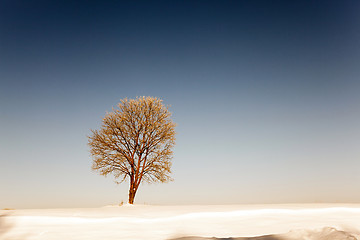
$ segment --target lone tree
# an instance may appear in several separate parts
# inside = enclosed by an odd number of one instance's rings
[[[121,179],[116,183],[121,183],[128,179],[130,183],[129,194],[129,204],[133,204],[136,193],[141,182],[145,181],[150,183],[155,182],[167,182],[172,180],[170,176],[171,170],[171,161],[173,153],[172,149],[175,144],[175,128],[176,124],[170,119],[171,115],[167,107],[163,105],[162,100],[158,98],[148,97],[139,97],[135,99],[122,99],[118,105],[118,108],[106,114],[102,121],[102,125],[100,130],[93,130],[88,142],[93,160],[92,169],[98,171],[102,175],[113,174],[116,179]]]

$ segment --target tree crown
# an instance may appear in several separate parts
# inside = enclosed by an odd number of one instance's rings
[[[171,161],[173,153],[172,149],[175,144],[175,128],[176,124],[171,120],[171,114],[166,106],[164,106],[161,99],[150,97],[139,97],[135,99],[124,99],[119,102],[118,108],[106,114],[102,121],[102,125],[100,130],[92,130],[92,134],[89,139],[90,152],[93,158],[92,169],[105,176],[111,173],[119,180],[118,184],[129,178],[131,187],[138,188],[141,181],[152,182],[166,182],[172,180],[170,176],[171,170]]]

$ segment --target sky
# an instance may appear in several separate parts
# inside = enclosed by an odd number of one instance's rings
[[[146,1],[48,1],[2,0],[0,4],[0,208],[35,208],[98,207],[127,201],[128,183],[117,185],[111,176],[104,177],[91,170],[92,161],[87,144],[90,129],[100,129],[102,119],[121,99],[142,96],[160,97],[170,108],[177,131],[172,170],[174,181],[166,184],[144,184],[140,186],[134,203],[168,205],[189,204],[323,203],[360,203],[360,2],[347,0],[341,1]]]

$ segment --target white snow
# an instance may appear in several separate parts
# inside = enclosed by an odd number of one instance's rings
[[[333,239],[360,239],[360,205],[352,204],[330,204],[326,205],[307,204],[303,205],[263,205],[185,206],[153,206],[149,205],[121,206],[108,206],[100,208],[85,209],[35,209],[13,210],[0,210],[0,239],[20,239],[53,240],[68,239],[97,240],[101,239],[108,240],[133,239],[150,240],[173,239],[191,236],[210,238],[211,237],[250,237],[277,234],[277,239],[303,239],[316,240],[329,239],[329,235]]]

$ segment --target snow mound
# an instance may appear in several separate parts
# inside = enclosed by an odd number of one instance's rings
[[[145,206],[147,205],[136,204],[132,204],[127,203],[123,204],[120,204],[106,205],[101,208],[109,208],[113,207],[111,208],[120,207],[140,207]]]
[[[214,238],[193,237],[195,236],[187,237],[183,237],[170,240],[217,240],[215,239],[222,240],[279,240],[360,240],[359,236],[355,237],[354,234],[345,231],[341,231],[331,227],[325,227],[325,228],[314,230],[293,230],[288,233],[284,234],[279,234],[259,236],[255,237],[223,238]]]
[[[315,230],[302,230],[290,231],[289,233],[284,235],[288,239],[301,240],[299,239],[314,240],[330,240],[328,239],[335,240],[357,240],[357,237],[356,237],[351,233],[344,231],[336,230],[338,229],[330,227],[326,227],[321,229]]]

